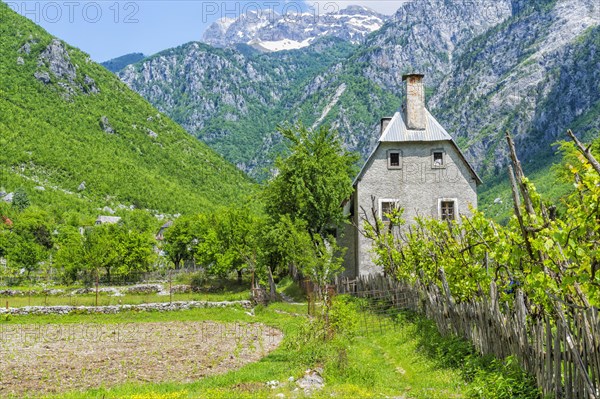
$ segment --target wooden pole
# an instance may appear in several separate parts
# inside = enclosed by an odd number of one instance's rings
[[[97,268],[96,271],[96,279],[95,284],[96,288],[95,297],[95,305],[97,308],[98,304],[99,288],[99,276]]]
[[[579,150],[586,158],[599,175],[600,173],[600,164],[595,158],[590,151],[591,145],[586,148],[578,139],[573,133],[570,129],[567,132],[567,134],[574,142],[576,146]]]
[[[525,177],[521,164],[517,156],[514,142],[512,138],[508,132],[506,132],[506,138],[508,145],[510,153],[511,160],[514,167],[515,176],[520,189],[526,209],[529,215],[535,215],[535,212],[529,191],[528,187],[524,183],[523,181]]]

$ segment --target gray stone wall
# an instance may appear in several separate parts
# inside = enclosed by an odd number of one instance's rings
[[[439,218],[439,203],[441,199],[456,200],[456,214],[469,214],[469,206],[477,207],[476,180],[452,143],[444,140],[444,142],[381,143],[376,151],[369,160],[362,178],[357,184],[355,195],[355,220],[360,221],[361,207],[370,214],[372,205],[371,196],[375,196],[375,206],[379,211],[381,199],[398,200],[400,206],[404,208],[404,217],[409,224],[418,216]],[[356,262],[359,274],[363,275],[382,272],[373,262],[370,241],[354,228],[347,232],[351,244],[356,247],[352,257],[347,256],[346,270],[356,270],[350,262]],[[389,150],[401,150],[401,169],[388,169],[387,154]],[[434,168],[432,151],[444,151],[444,168]]]

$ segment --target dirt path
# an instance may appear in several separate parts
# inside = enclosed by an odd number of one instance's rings
[[[246,324],[226,324],[211,322],[168,322],[166,323],[18,325],[0,325],[0,397],[11,395],[55,393],[70,390],[112,386],[126,382],[162,382],[167,381],[190,382],[206,376],[225,372],[258,360],[276,348],[284,337],[280,331],[258,323]]]

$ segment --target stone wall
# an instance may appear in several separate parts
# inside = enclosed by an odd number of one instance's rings
[[[246,309],[252,308],[252,303],[246,299],[241,301],[224,301],[220,302],[198,301],[183,301],[168,303],[152,303],[136,305],[93,306],[30,306],[18,308],[0,308],[0,315],[45,315],[54,314],[58,315],[77,314],[113,314],[125,311],[160,311],[158,312],[170,311],[187,310],[195,308],[221,308],[233,306],[240,306]]]
[[[477,207],[476,180],[452,143],[448,141],[437,142],[381,143],[367,164],[362,178],[357,184],[355,195],[355,219],[362,214],[361,207],[370,213],[372,207],[371,196],[375,196],[376,200],[375,207],[379,209],[381,199],[398,200],[404,211],[404,217],[409,224],[418,216],[439,218],[439,199],[452,199],[456,201],[456,214],[470,214],[469,206]],[[371,241],[358,232],[356,228],[351,235],[357,242],[356,259],[360,275],[380,273],[380,269],[374,265],[372,258]],[[401,169],[388,169],[387,154],[388,150],[401,150]],[[433,167],[432,150],[441,150],[445,153],[443,169]],[[355,269],[352,265],[346,264],[347,269]],[[352,261],[348,256],[347,261]]]

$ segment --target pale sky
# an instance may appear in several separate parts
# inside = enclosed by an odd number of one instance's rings
[[[392,15],[400,6],[403,1],[360,0],[356,1],[348,0],[333,1],[319,0],[258,0],[222,1],[204,0],[190,1],[174,0],[170,1],[162,0],[129,1],[105,0],[86,1],[66,0],[48,1],[18,0],[2,0],[14,10],[36,22],[52,34],[90,54],[94,60],[100,62],[132,52],[142,52],[148,55],[192,41],[200,40],[203,32],[212,22],[221,17],[234,17],[242,13],[259,8],[274,9],[279,12],[310,11],[321,13],[341,9],[353,4],[367,6],[381,13]]]

